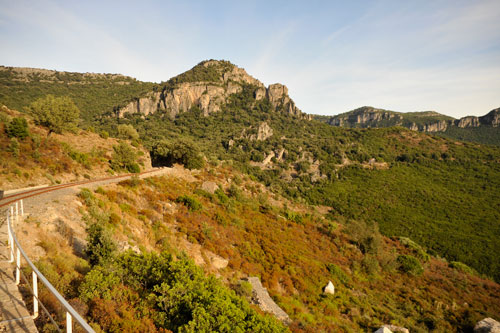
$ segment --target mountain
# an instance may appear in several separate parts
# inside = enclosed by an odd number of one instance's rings
[[[71,97],[80,110],[83,124],[88,125],[97,117],[107,114],[112,114],[115,109],[126,105],[130,100],[151,90],[156,85],[148,82],[142,82],[128,76],[113,74],[79,73],[21,67],[10,67],[0,66],[0,103],[12,109],[22,111],[33,101],[48,94]]]
[[[157,251],[164,250],[182,258],[170,236],[175,230],[191,249],[200,247],[227,260],[228,269],[219,271],[229,285],[238,286],[240,276],[260,276],[263,285],[293,321],[290,327],[293,331],[368,331],[384,323],[400,324],[414,331],[468,331],[481,316],[498,317],[498,283],[500,279],[500,223],[498,189],[500,185],[500,148],[448,138],[399,126],[379,128],[343,128],[310,118],[299,110],[283,85],[264,85],[230,62],[208,60],[159,85],[130,81],[131,90],[121,89],[115,76],[99,76],[98,83],[75,84],[74,78],[85,78],[85,74],[66,75],[61,82],[3,80],[3,85],[10,88],[2,99],[28,105],[43,92],[74,96],[77,91],[83,95],[77,103],[94,107],[82,110],[84,118],[80,126],[103,136],[122,137],[125,133],[140,134],[130,143],[147,148],[155,165],[170,166],[175,162],[201,169],[190,172],[189,181],[173,178],[130,182],[81,196],[91,215],[125,243]],[[89,315],[104,325],[123,319],[116,309],[136,308],[129,318],[149,314],[149,321],[160,326],[169,319],[157,315],[170,292],[157,286],[155,290],[146,290],[148,278],[127,267],[114,267],[112,271],[97,265],[89,276],[78,276],[75,280],[102,279],[100,295],[87,288],[86,303],[104,311],[92,311]],[[12,116],[0,119],[4,156],[9,156],[9,166],[5,168],[6,180],[22,177],[22,172],[16,171],[16,163],[23,163],[11,155],[21,140],[8,138],[7,131],[13,122]],[[402,115],[417,126],[455,120],[432,112]],[[361,119],[391,123],[400,121],[398,113],[383,110]],[[114,265],[125,265],[132,260],[148,267],[152,262],[120,255]],[[329,280],[333,281],[337,291],[333,296],[323,295],[320,290]],[[111,296],[104,281],[122,281]],[[462,128],[454,125],[446,129],[499,129],[493,125]],[[27,138],[31,150],[37,150],[37,140]],[[130,275],[131,281],[115,276],[116,271]],[[95,91],[96,86],[109,88],[108,92]],[[128,291],[122,299],[119,290]]]
[[[487,114],[481,117],[469,116],[458,119],[440,114],[434,111],[410,112],[406,113],[391,111],[365,106],[354,110],[327,118],[322,117],[322,121],[326,122],[334,126],[353,128],[379,128],[395,126],[402,126],[417,131],[437,133],[447,137],[484,143],[500,145],[500,108],[492,110]]]
[[[118,116],[122,118],[124,114],[139,113],[146,115],[156,112],[164,112],[173,120],[179,113],[188,111],[194,106],[198,107],[202,112],[204,116],[220,111],[223,105],[227,103],[229,96],[240,93],[246,85],[253,90],[253,96],[257,102],[264,99],[270,102],[274,109],[300,118],[309,119],[308,115],[302,113],[288,95],[288,88],[280,83],[270,85],[266,88],[261,82],[247,74],[245,70],[234,65],[227,61],[220,61],[211,60],[201,62],[190,70],[173,78],[145,96],[132,101],[125,107],[118,110]]]

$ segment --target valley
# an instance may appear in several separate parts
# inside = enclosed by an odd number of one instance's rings
[[[208,60],[169,80],[155,84],[119,75],[69,73],[43,70],[1,67],[0,75],[0,141],[1,189],[60,183],[165,167],[166,175],[123,181],[117,184],[85,189],[70,198],[75,226],[60,215],[41,221],[34,216],[29,229],[48,222],[56,232],[40,233],[38,265],[50,277],[63,276],[56,282],[67,298],[74,300],[91,324],[105,331],[274,331],[315,332],[321,331],[372,332],[386,323],[407,328],[412,332],[470,332],[478,321],[488,316],[500,320],[500,245],[496,240],[500,235],[500,148],[495,140],[499,133],[497,108],[483,117],[458,120],[432,112],[400,113],[366,107],[333,118],[311,116],[299,109],[282,83],[266,86],[229,61]],[[33,113],[33,102],[49,95],[71,97],[80,112],[76,130],[51,133]],[[252,304],[251,277],[258,277],[275,302],[290,316],[287,326]],[[330,280],[336,288],[333,296],[322,291]],[[74,244],[86,244],[83,252],[74,251]],[[76,243],[73,229],[80,232]]]

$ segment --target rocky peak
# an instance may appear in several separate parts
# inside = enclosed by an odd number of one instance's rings
[[[498,127],[500,124],[500,108],[498,108],[491,111],[487,114],[485,116],[479,117],[480,123],[482,124],[489,125],[493,127]]]
[[[300,118],[311,119],[308,115],[303,114],[288,95],[288,88],[281,84],[272,84],[266,89],[263,83],[252,77],[242,68],[238,67],[227,61],[208,60],[200,63],[190,70],[171,79],[165,83],[161,91],[151,92],[147,96],[133,101],[118,111],[118,116],[122,117],[125,113],[141,113],[145,115],[161,110],[172,118],[183,112],[189,111],[194,106],[200,108],[205,116],[220,111],[230,95],[240,93],[245,85],[254,87],[254,97],[256,101],[267,98],[276,111],[287,113]]]
[[[361,125],[361,127],[365,127],[376,126],[376,123],[385,120],[389,120],[394,119],[397,121],[402,120],[401,116],[394,112],[376,108],[365,106],[346,113],[332,117],[329,122],[331,124],[335,126],[345,126],[346,124]]]
[[[297,108],[293,100],[289,97],[288,93],[288,89],[286,86],[279,83],[269,85],[267,89],[266,96],[270,102],[275,108],[276,110],[285,112],[298,117],[308,119],[312,118],[303,114],[299,108]]]

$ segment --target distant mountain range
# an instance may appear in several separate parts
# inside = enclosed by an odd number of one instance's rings
[[[494,109],[482,117],[468,116],[457,119],[432,111],[411,112],[405,113],[380,109],[368,106],[365,106],[351,111],[330,117],[324,116],[313,116],[316,119],[334,126],[352,128],[381,128],[397,126],[401,126],[416,131],[430,132],[445,136],[452,138],[489,144],[500,145],[500,108]]]

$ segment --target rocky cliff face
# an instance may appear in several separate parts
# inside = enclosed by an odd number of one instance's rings
[[[151,92],[147,96],[131,102],[126,106],[118,111],[118,116],[122,117],[128,113],[141,113],[145,115],[161,110],[172,118],[183,112],[190,110],[194,106],[200,108],[205,116],[220,111],[227,101],[230,95],[241,92],[244,85],[250,85],[254,90],[253,98],[257,101],[267,98],[276,110],[304,119],[312,119],[307,115],[301,112],[289,96],[287,87],[280,84],[272,84],[267,88],[259,81],[251,76],[243,69],[224,61],[209,60],[199,64],[189,71],[171,79],[159,92]]]
[[[461,128],[472,127],[477,127],[480,125],[479,118],[474,116],[467,116],[455,121],[455,125]]]
[[[493,127],[498,127],[500,124],[500,108],[498,108],[491,111],[487,114],[485,116],[479,117],[480,124],[489,125]]]
[[[363,128],[370,127],[380,127],[403,126],[415,131],[434,132],[443,132],[453,125],[462,128],[485,126],[499,127],[500,123],[500,108],[493,110],[486,115],[481,117],[469,116],[458,119],[451,118],[432,111],[405,113],[384,110],[371,107],[362,107],[352,111],[332,117],[328,122],[330,125],[345,127],[359,127]]]
[[[329,122],[330,124],[335,126],[352,127],[376,127],[382,121],[390,121],[396,125],[402,120],[401,116],[394,112],[381,109],[377,109],[372,107],[362,107],[353,111],[340,115],[332,117]]]

